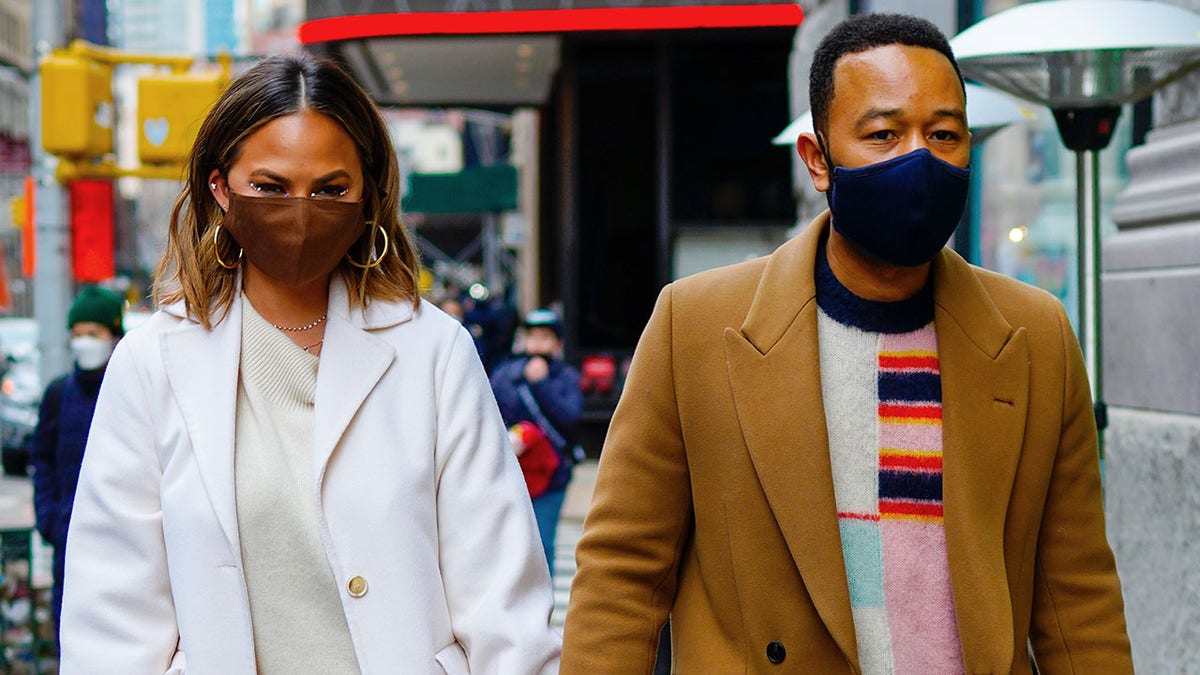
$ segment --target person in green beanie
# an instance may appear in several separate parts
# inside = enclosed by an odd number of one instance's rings
[[[54,549],[53,617],[57,628],[61,610],[66,537],[83,455],[105,368],[117,342],[123,335],[123,299],[111,291],[97,286],[87,286],[77,295],[68,313],[67,322],[71,333],[70,350],[74,359],[74,369],[49,383],[39,409],[39,418],[31,443],[35,511],[38,532]]]

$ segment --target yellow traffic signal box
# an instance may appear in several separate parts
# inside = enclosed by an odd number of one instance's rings
[[[150,164],[168,163],[173,164],[184,162],[205,116],[228,82],[220,70],[197,73],[156,73],[141,77],[138,82],[138,150],[140,162]]]
[[[54,155],[73,158],[99,157],[112,152],[114,112],[111,79],[111,66],[75,56],[63,51],[55,51],[43,60],[39,67],[41,90],[42,144],[47,152]]]

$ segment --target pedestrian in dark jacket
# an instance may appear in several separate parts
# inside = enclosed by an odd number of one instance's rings
[[[74,359],[74,369],[51,382],[46,389],[39,410],[39,416],[31,444],[36,522],[39,533],[54,549],[53,615],[56,633],[61,611],[66,538],[84,450],[105,368],[117,341],[123,336],[122,299],[111,291],[94,286],[84,288],[75,299],[68,313],[68,325],[71,331],[70,349]]]
[[[579,373],[562,359],[561,320],[553,310],[539,309],[528,313],[523,321],[524,331],[522,350],[494,371],[491,378],[492,388],[505,423],[510,427],[520,422],[531,422],[537,425],[548,438],[560,457],[559,465],[545,490],[532,499],[540,535],[552,575],[556,529],[574,462],[574,428],[581,414],[583,399],[579,384]]]

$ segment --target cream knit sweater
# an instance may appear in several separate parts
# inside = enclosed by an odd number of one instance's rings
[[[320,537],[312,454],[315,388],[319,359],[299,348],[255,311],[248,300],[243,302],[242,349],[236,411],[235,460],[236,506],[244,574],[250,606],[259,674],[321,673],[325,675],[360,672],[338,589]]]

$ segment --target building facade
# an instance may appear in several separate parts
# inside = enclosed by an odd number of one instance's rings
[[[1105,476],[1109,534],[1121,572],[1136,668],[1145,673],[1200,672],[1200,538],[1200,302],[1200,161],[1200,73],[1194,73],[1153,95],[1153,126],[1143,143],[1128,152],[1128,187],[1119,195],[1112,215],[1118,231],[1105,241],[1103,288],[1105,376],[1110,415]],[[1200,13],[1199,0],[1162,0],[1168,3]]]
[[[0,0],[0,206],[4,207],[0,212],[0,271],[7,293],[0,293],[0,300],[7,300],[7,306],[0,307],[0,312],[20,314],[29,312],[29,288],[21,276],[21,233],[15,226],[9,205],[13,199],[23,194],[25,180],[31,169],[31,144],[34,140],[31,131],[29,80],[33,67],[32,22],[32,3],[20,0]]]

